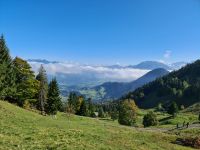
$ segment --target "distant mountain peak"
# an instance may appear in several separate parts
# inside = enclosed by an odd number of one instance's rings
[[[171,70],[172,68],[168,65],[161,62],[155,61],[146,61],[142,62],[136,65],[132,66],[129,67],[140,69],[153,70],[158,68],[162,68],[167,70]]]
[[[44,59],[29,59],[26,61],[31,62],[35,62],[45,64],[54,63],[52,64],[59,63],[58,61],[51,61]]]

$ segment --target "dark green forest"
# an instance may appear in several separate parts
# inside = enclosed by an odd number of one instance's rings
[[[135,91],[131,92],[125,96],[124,95],[125,100],[126,98],[130,98],[134,99],[137,105],[142,108],[151,108],[155,107],[160,103],[166,106],[170,105],[174,100],[179,106],[182,105],[186,107],[187,107],[195,103],[200,101],[200,60],[198,60],[193,63],[189,64],[186,66],[177,71],[174,71],[170,73],[170,74],[163,77],[159,78],[154,81],[147,84],[142,87],[135,90]]]

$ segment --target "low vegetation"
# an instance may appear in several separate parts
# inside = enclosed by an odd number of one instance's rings
[[[64,113],[58,113],[57,118],[53,118],[50,116],[43,116],[34,112],[28,111],[12,105],[6,102],[0,101],[0,120],[1,118],[0,127],[1,132],[0,135],[1,138],[0,143],[0,149],[6,150],[13,149],[25,149],[29,150],[42,149],[67,149],[71,150],[80,149],[111,149],[115,150],[119,149],[146,150],[153,150],[157,149],[161,150],[165,150],[166,148],[176,150],[188,150],[193,149],[189,147],[185,147],[172,143],[178,138],[176,135],[163,133],[155,130],[154,132],[145,130],[138,130],[131,127],[121,126],[116,123],[118,122],[109,121],[105,120],[93,119],[85,117],[80,117],[72,115],[68,115]]]

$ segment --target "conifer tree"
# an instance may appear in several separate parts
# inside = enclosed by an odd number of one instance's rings
[[[47,101],[47,109],[48,113],[52,115],[56,115],[58,110],[60,110],[62,104],[60,96],[60,92],[58,86],[56,78],[54,78],[49,84],[48,92]]]
[[[178,106],[177,106],[176,102],[173,101],[171,105],[170,105],[168,109],[168,113],[172,115],[174,117],[175,117],[179,110]]]
[[[3,36],[3,34],[0,38],[0,98],[3,99],[13,99],[16,90],[15,83],[15,74],[13,65],[12,60],[12,59],[9,53],[9,49],[7,48],[5,40]]]
[[[42,64],[39,70],[39,73],[36,78],[40,83],[38,84],[40,84],[39,87],[38,101],[39,109],[40,109],[42,114],[44,115],[45,111],[45,107],[47,98],[48,86],[48,84],[46,72]]]

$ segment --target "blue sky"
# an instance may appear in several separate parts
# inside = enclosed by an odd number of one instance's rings
[[[113,64],[117,63],[124,64],[135,64],[141,61],[148,60],[159,60],[167,62],[186,61],[194,60],[200,58],[200,0],[0,0],[0,33],[4,34],[11,52],[12,56],[19,56],[25,58],[39,58],[52,60],[69,61],[94,64]]]

